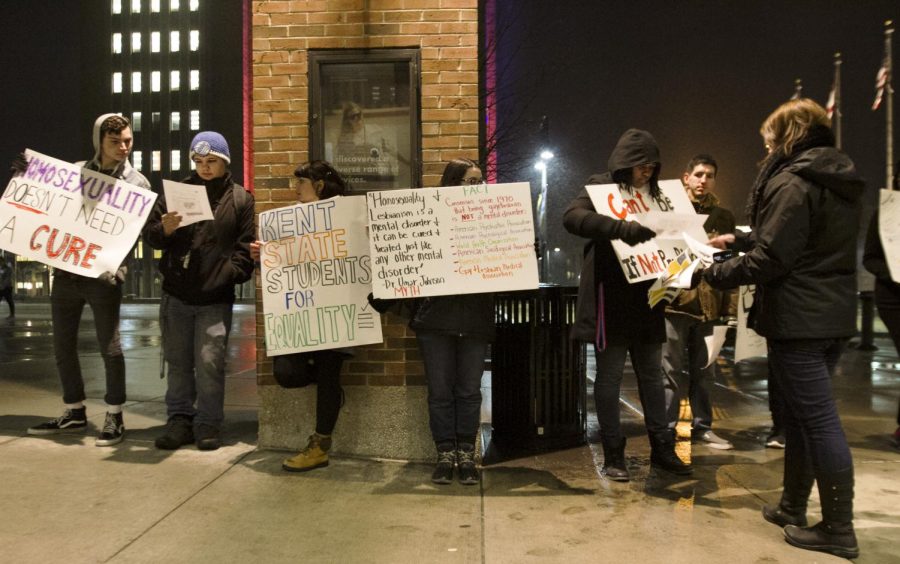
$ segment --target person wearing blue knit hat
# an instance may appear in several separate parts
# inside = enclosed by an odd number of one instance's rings
[[[160,316],[164,359],[168,365],[166,401],[168,422],[164,434],[155,440],[158,449],[172,450],[194,442],[199,450],[215,450],[221,445],[220,432],[224,419],[225,359],[235,297],[235,286],[251,279],[254,267],[249,245],[254,241],[254,200],[252,195],[234,181],[229,170],[230,153],[227,141],[218,132],[204,131],[196,135],[190,144],[190,154],[195,170],[183,183],[205,186],[214,219],[182,226],[182,216],[178,210],[168,210],[164,198],[159,198],[143,231],[144,240],[153,248],[163,250],[159,268],[163,278]]]

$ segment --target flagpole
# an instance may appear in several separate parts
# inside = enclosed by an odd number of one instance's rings
[[[892,102],[893,94],[893,90],[891,85],[892,77],[892,37],[893,31],[892,20],[885,21],[885,58],[887,67],[886,98],[886,176],[885,188],[892,188],[893,172],[893,106]]]
[[[835,93],[834,98],[834,110],[833,129],[837,148],[842,148],[842,137],[841,133],[842,129],[841,94],[841,52],[836,52],[834,56],[834,89]]]

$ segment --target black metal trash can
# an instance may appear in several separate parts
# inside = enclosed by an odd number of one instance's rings
[[[492,440],[505,449],[544,450],[574,447],[585,443],[586,425],[586,385],[585,380],[586,356],[584,344],[569,338],[570,329],[575,319],[577,288],[543,284],[538,290],[495,294],[495,304],[497,336],[491,348],[492,384]]]

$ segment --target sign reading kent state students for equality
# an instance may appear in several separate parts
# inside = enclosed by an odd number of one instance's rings
[[[380,316],[368,303],[367,296],[371,291],[372,276],[365,222],[366,212],[365,198],[358,196],[347,196],[288,206],[263,212],[259,216],[260,260],[266,346],[268,356],[329,349],[382,342]]]
[[[26,149],[27,172],[11,179],[0,200],[0,248],[59,269],[85,276],[95,278],[105,272],[115,272],[133,247],[157,197],[153,192],[103,174]]]
[[[665,271],[668,264],[683,252],[688,251],[688,247],[681,233],[685,232],[701,242],[706,240],[703,224],[707,216],[696,213],[680,180],[659,181],[660,197],[650,197],[649,185],[636,189],[631,193],[619,189],[618,184],[595,185],[585,186],[597,212],[616,219],[637,221],[657,232],[657,236],[648,241],[632,246],[620,240],[611,240],[612,245],[627,280],[632,283],[659,278]]]
[[[367,193],[370,250],[372,258],[372,290],[375,298],[405,298],[532,289],[539,287],[530,188],[529,183],[489,184],[371,192]]]

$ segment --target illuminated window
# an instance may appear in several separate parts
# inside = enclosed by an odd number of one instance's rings
[[[131,91],[136,93],[141,91],[141,72],[132,72],[131,83]]]
[[[131,0],[131,12],[134,13],[140,13],[141,11],[141,0]]]
[[[190,0],[190,11],[198,11],[199,7],[199,0]]]
[[[170,167],[172,171],[180,171],[180,162],[181,158],[179,150],[172,150],[170,156]]]
[[[161,87],[161,71],[151,71],[151,90],[154,92],[159,92]]]
[[[199,48],[199,30],[190,30],[190,51],[197,51]]]
[[[160,124],[161,117],[161,113],[159,112],[152,112],[151,115],[151,120],[154,127],[158,127]]]
[[[190,70],[190,90],[198,90],[200,81],[199,70]]]
[[[170,131],[180,131],[180,112],[172,112],[170,118]]]
[[[112,36],[112,53],[116,54],[120,54],[122,51],[122,33],[114,33]]]
[[[170,11],[178,11],[180,8],[180,1],[178,0],[170,0]]]
[[[132,117],[132,130],[135,132],[140,132],[142,124],[142,112],[133,112]]]
[[[200,114],[199,110],[191,110],[190,117],[190,130],[200,130]]]
[[[141,32],[133,32],[131,35],[131,52],[133,53],[140,52],[141,48]]]
[[[133,151],[132,155],[133,163],[134,168],[138,170],[142,170],[142,151]]]
[[[180,35],[178,31],[170,31],[170,52],[178,52],[180,48]]]
[[[157,150],[152,152],[152,171],[159,171],[161,168],[161,152]]]
[[[160,42],[161,44],[160,32],[156,31],[151,32],[151,52],[155,53],[160,52]]]
[[[112,89],[113,93],[122,93],[122,72],[115,72],[112,76]]]
[[[122,9],[122,5],[121,0],[112,0],[112,13],[115,14],[121,14]]]
[[[170,86],[169,84],[170,91],[176,91],[180,89],[180,71],[176,70],[170,71]]]
[[[156,13],[160,12],[160,4],[161,4],[160,0],[151,0],[150,7],[151,5],[151,12]]]

